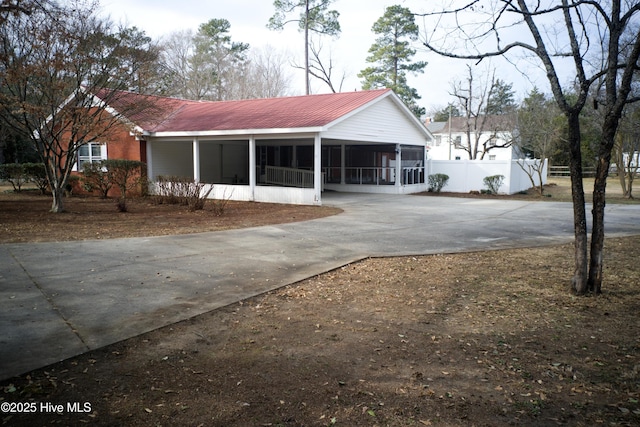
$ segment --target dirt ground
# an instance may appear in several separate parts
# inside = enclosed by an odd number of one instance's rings
[[[572,265],[572,245],[448,255],[367,259],[233,305],[1,382],[0,399],[3,408],[36,408],[36,413],[0,412],[3,426],[80,425],[121,426],[533,426],[631,426],[640,425],[640,339],[637,314],[640,310],[640,236],[606,240],[604,293],[597,297],[576,297],[568,291]],[[82,201],[71,212],[91,224],[98,213],[92,202]],[[11,228],[8,218],[36,215],[27,210],[6,215],[5,194],[0,197],[0,223],[3,229]],[[158,225],[163,217],[191,216],[190,212],[161,212],[152,223],[171,230],[179,219]],[[107,213],[132,227],[136,209],[146,210],[142,204],[129,214]],[[281,216],[297,221],[304,214],[295,209]],[[244,218],[247,224],[263,211],[262,205]],[[63,406],[59,413],[46,413],[47,404]],[[100,230],[100,238],[117,235],[108,228]],[[81,238],[83,231],[71,229],[67,236]],[[22,234],[19,241],[38,239]],[[327,211],[310,208],[314,216]]]
[[[202,210],[190,212],[186,206],[157,204],[148,199],[132,199],[127,202],[128,211],[124,213],[117,211],[115,199],[102,199],[95,197],[69,197],[65,199],[65,212],[61,214],[50,214],[51,196],[41,196],[37,190],[24,191],[18,194],[12,192],[8,186],[0,187],[0,243],[37,242],[116,238],[121,237],[137,237],[195,233],[309,220],[338,213],[339,209],[328,207],[298,206],[279,204],[255,203],[228,201],[221,216],[217,214],[213,201],[207,202]]]

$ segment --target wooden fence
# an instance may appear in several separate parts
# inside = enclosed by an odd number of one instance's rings
[[[548,176],[553,177],[569,177],[570,175],[569,166],[549,166]],[[583,177],[595,177],[595,168],[591,167],[592,168],[583,168]]]

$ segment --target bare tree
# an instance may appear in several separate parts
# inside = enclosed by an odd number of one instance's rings
[[[24,1],[16,0],[0,0],[0,23],[4,23],[7,17],[11,15],[18,16],[16,15],[24,14],[28,15],[32,13],[33,9],[39,5],[39,2],[35,0],[22,0]]]
[[[487,114],[489,104],[492,99],[499,82],[495,76],[495,69],[490,71],[489,79],[477,81],[471,66],[467,65],[468,78],[463,82],[459,81],[454,83],[451,95],[457,98],[461,118],[455,121],[461,121],[467,138],[458,147],[467,152],[470,160],[483,159],[491,150],[510,147],[514,141],[515,122],[513,114]]]
[[[269,46],[262,49],[250,49],[248,45],[241,43],[232,43],[227,34],[228,24],[225,20],[212,20],[201,26],[198,34],[188,31],[174,32],[162,42],[162,62],[167,70],[173,89],[169,94],[185,99],[230,100],[284,96],[289,93],[291,78],[284,68],[288,63],[288,53]]]
[[[199,88],[198,79],[193,77],[195,65],[191,63],[191,57],[193,49],[193,43],[194,33],[190,30],[184,30],[169,34],[160,42],[161,48],[161,60],[169,75],[170,85],[169,95],[185,99],[199,99],[204,91]]]
[[[269,98],[285,96],[289,94],[292,79],[286,68],[288,65],[288,56],[286,52],[277,49],[270,46],[267,46],[261,49],[253,49],[248,52],[248,58],[241,67],[237,69],[234,77],[230,82],[233,86],[231,90],[237,99]]]
[[[309,59],[309,74],[319,80],[326,84],[333,93],[341,92],[346,76],[346,72],[343,71],[337,84],[335,81],[334,76],[334,66],[332,53],[330,50],[327,58],[323,58],[322,54],[323,46],[321,41],[315,42],[311,40],[309,48],[311,55]],[[304,69],[304,67],[294,64],[294,68]]]
[[[640,107],[627,111],[621,120],[620,128],[616,140],[614,147],[616,166],[620,184],[625,198],[633,198],[632,192],[634,180],[640,169]]]
[[[269,20],[267,27],[273,30],[282,30],[286,24],[293,22],[298,22],[299,30],[304,33],[305,57],[305,94],[310,95],[310,77],[311,72],[309,55],[310,43],[310,33],[315,33],[321,35],[338,36],[341,31],[340,25],[338,19],[340,14],[335,10],[327,10],[334,0],[274,0],[275,13]],[[290,15],[295,13],[295,11],[299,11],[298,18],[288,19]]]
[[[525,99],[517,113],[517,124],[518,134],[515,143],[522,154],[542,161],[529,163],[522,159],[518,159],[518,164],[528,176],[533,186],[537,188],[538,193],[541,197],[544,193],[543,176],[545,169],[544,160],[552,158],[560,148],[564,129],[564,117],[553,100],[534,88]]]
[[[132,56],[133,43],[120,37],[122,33],[114,29],[110,22],[95,15],[96,4],[74,1],[61,6],[54,3],[44,3],[27,14],[10,15],[0,28],[0,116],[8,126],[31,140],[45,166],[48,180],[53,196],[51,212],[60,212],[64,210],[63,197],[68,177],[78,158],[78,149],[89,143],[103,140],[122,118],[107,107],[124,92],[104,89],[127,89],[133,82],[142,61],[130,61],[123,67],[123,60]],[[119,111],[125,115],[131,111]]]
[[[448,57],[481,60],[492,57],[506,56],[518,50],[527,54],[544,69],[556,102],[568,121],[568,140],[574,213],[575,267],[571,286],[578,294],[601,293],[603,265],[605,187],[616,133],[625,104],[636,100],[632,95],[632,86],[640,53],[640,32],[636,31],[640,4],[636,1],[610,0],[562,0],[558,2],[548,2],[517,0],[471,0],[457,8],[451,8],[450,3],[424,14],[425,18],[433,18],[431,29],[437,30],[425,37],[424,45],[432,51]],[[604,119],[599,137],[596,175],[593,192],[593,223],[590,255],[588,259],[587,227],[582,168],[580,117],[593,86],[602,82],[601,101],[596,104],[602,106]],[[561,87],[560,66],[567,59],[575,74],[575,94],[570,94]],[[445,29],[442,24],[451,18],[453,25]],[[456,40],[456,47],[445,41],[444,33],[449,40]],[[437,29],[435,22],[441,23]]]

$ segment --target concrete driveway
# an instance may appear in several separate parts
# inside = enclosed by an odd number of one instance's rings
[[[573,241],[572,206],[567,203],[512,201],[434,197],[324,193],[324,204],[342,207],[344,214],[306,222],[202,234],[76,242],[0,245],[0,379],[5,379],[229,304],[303,279],[369,256],[413,255],[546,245]],[[608,236],[640,234],[640,205],[609,205],[606,212]]]

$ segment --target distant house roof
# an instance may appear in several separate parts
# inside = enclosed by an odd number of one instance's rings
[[[478,127],[488,132],[502,131],[506,132],[515,130],[516,121],[514,115],[504,114],[506,115],[496,115],[482,116],[478,117]],[[471,126],[471,129],[474,130],[474,118],[467,119],[466,117],[451,117],[451,126],[449,129],[449,121],[439,122],[432,122],[427,125],[427,129],[434,134],[443,134],[451,132],[454,133],[466,132],[468,122]],[[483,120],[486,120],[483,125],[481,124]]]
[[[96,95],[137,127],[140,132],[147,134],[245,130],[298,129],[321,128],[339,120],[357,111],[373,102],[394,94],[390,89],[262,99],[256,99],[236,101],[195,101],[143,95],[130,92],[105,91]]]
[[[429,122],[427,125],[427,129],[431,132],[435,134],[435,133],[439,133],[446,127],[447,132],[448,130],[448,121],[446,122]]]

